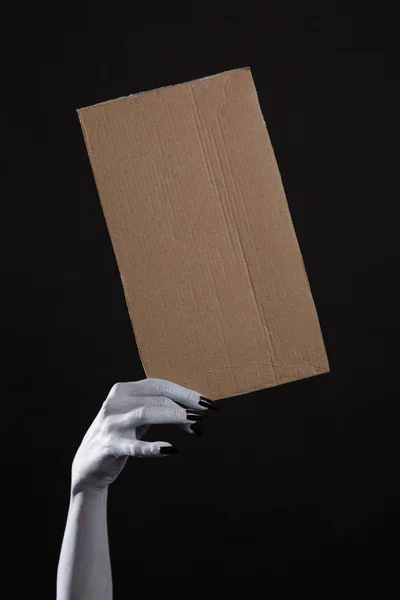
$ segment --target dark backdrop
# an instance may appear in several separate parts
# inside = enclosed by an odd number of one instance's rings
[[[179,20],[179,13],[170,21],[131,19],[129,31],[119,32],[128,19],[121,13],[106,29],[99,29],[95,17],[80,29],[65,27],[59,18],[46,31],[15,29],[3,55],[5,72],[11,77],[6,96],[12,110],[3,111],[3,125],[7,131],[2,231],[3,262],[1,322],[4,420],[3,499],[10,534],[6,539],[5,561],[16,598],[25,586],[41,598],[54,598],[56,571],[68,507],[71,462],[78,445],[114,382],[144,378],[113,252],[75,110],[101,101],[250,65],[277,159],[319,315],[332,373],[222,401],[220,412],[204,425],[202,439],[167,429],[164,437],[181,448],[181,454],[162,461],[130,461],[109,492],[109,532],[115,599],[130,598],[142,581],[150,599],[160,578],[173,575],[189,595],[203,583],[213,595],[212,580],[229,583],[243,576],[264,594],[290,584],[294,592],[318,590],[322,599],[334,583],[353,595],[384,592],[396,587],[398,520],[397,512],[398,472],[395,450],[399,412],[395,393],[385,390],[385,291],[382,273],[388,257],[384,245],[384,132],[382,121],[391,109],[384,101],[383,84],[394,80],[393,72],[386,71],[375,17],[331,2],[306,8],[299,3],[259,4],[245,15]]]

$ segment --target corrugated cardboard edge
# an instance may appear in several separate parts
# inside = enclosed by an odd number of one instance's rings
[[[192,82],[210,79],[219,76],[223,74],[237,72],[235,71],[248,70],[251,72],[251,67],[246,66],[221,72],[211,75],[196,79],[185,81],[180,83],[163,86],[128,95],[101,102],[88,106],[77,109],[78,114],[84,111],[101,105],[105,105],[119,100],[123,100],[136,97],[142,95],[156,92],[165,89],[182,86]]]

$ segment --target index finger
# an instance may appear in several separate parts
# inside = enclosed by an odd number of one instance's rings
[[[134,382],[128,382],[128,393],[135,396],[165,396],[185,407],[192,408],[198,410],[203,410],[209,408],[218,410],[215,404],[203,396],[198,392],[185,387],[168,380],[153,378],[149,378]]]

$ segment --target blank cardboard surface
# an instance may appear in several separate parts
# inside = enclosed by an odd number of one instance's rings
[[[197,80],[106,102],[78,110],[79,116],[101,203],[112,242],[141,359],[147,377],[167,379],[197,391],[213,400],[245,393],[328,372],[329,367],[318,318],[271,143],[263,119],[250,69],[244,68]]]

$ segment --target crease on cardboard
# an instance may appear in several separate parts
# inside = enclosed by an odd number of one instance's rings
[[[232,241],[229,224],[232,224],[236,233],[249,284],[257,311],[274,361],[269,363],[272,369],[275,383],[278,381],[275,366],[281,366],[278,361],[272,335],[268,324],[257,297],[256,290],[245,254],[242,240],[233,213],[231,214],[230,219],[227,217],[228,209],[224,204],[219,188],[216,182],[216,177],[212,168],[209,164],[207,158],[199,124],[202,121],[192,85],[191,83],[189,87],[193,101],[197,136],[200,143],[205,164],[210,178],[216,191],[230,238],[232,250],[234,251],[234,245]],[[244,207],[243,199],[239,193],[232,172],[229,155],[227,150],[225,137],[220,122],[220,112],[227,101],[227,90],[230,83],[230,77],[229,74],[223,87],[224,98],[216,114],[216,120],[224,146],[232,184],[235,189],[236,195],[241,200]],[[218,160],[220,172],[224,181],[226,190],[229,190],[220,155],[214,138],[211,132],[211,137],[214,148],[215,154]],[[210,177],[213,172],[213,178]]]
[[[188,87],[190,91],[194,108],[193,116],[195,125],[196,132],[202,152],[203,160],[207,170],[208,176],[216,192],[222,211],[225,223],[228,233],[232,250],[234,253],[234,247],[226,218],[222,200],[218,187],[216,184],[215,177],[211,164],[209,164],[207,157],[207,153],[203,142],[199,125],[200,119],[199,111],[191,82]],[[223,330],[219,321],[219,327],[223,338],[228,359],[231,360],[228,349],[228,347]],[[221,303],[217,295],[219,309],[222,317]],[[235,378],[234,372],[232,371],[233,378]],[[214,284],[215,282],[214,278],[213,276]],[[217,289],[216,284],[215,287]]]
[[[273,363],[269,361],[252,361],[244,363],[237,365],[224,365],[217,368],[219,369],[213,369],[194,374],[185,378],[185,381],[207,374],[215,373],[222,369],[240,369],[245,366],[256,364],[265,364],[270,366],[281,367],[292,367],[298,369],[299,365],[305,365],[314,368],[316,374],[322,373],[326,372],[324,370],[308,363],[304,361],[301,361],[298,363],[291,364],[287,363],[283,364],[279,363]]]
[[[264,332],[267,336],[272,356],[275,361],[277,361],[277,355],[272,336],[268,323],[257,297],[256,290],[250,270],[248,262],[245,255],[243,243],[238,227],[233,214],[232,215],[232,219],[235,224],[235,227],[247,273],[248,278],[261,321],[264,328]],[[221,106],[218,112],[217,110],[217,121],[221,138],[223,142],[230,174],[232,184],[235,190],[237,198],[240,198],[245,214],[247,212],[243,198],[236,185],[236,182],[232,172],[231,163],[224,133],[221,125],[219,116],[222,108]],[[224,89],[225,104],[227,101],[227,89],[230,82],[230,77],[228,77]],[[223,173],[222,161],[218,152],[217,147],[214,140],[215,147],[220,163],[221,172]],[[274,363],[270,362],[272,367],[275,379],[276,382],[277,380]]]

